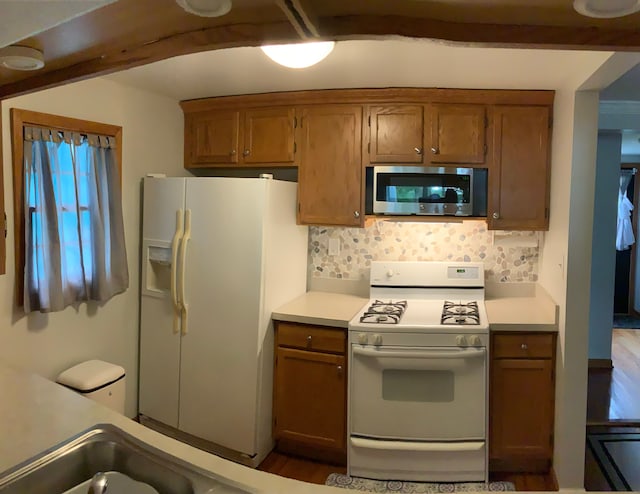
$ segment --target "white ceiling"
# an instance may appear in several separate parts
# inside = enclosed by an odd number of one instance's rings
[[[111,80],[161,94],[177,100],[191,99],[227,95],[310,89],[385,87],[421,87],[535,89],[557,89],[568,85],[580,70],[593,66],[592,71],[609,56],[603,52],[499,49],[452,46],[433,41],[399,38],[391,40],[363,40],[338,42],[333,52],[324,60],[315,66],[305,69],[291,69],[280,66],[268,59],[259,48],[251,47],[224,49],[182,56],[127,70],[105,77]]]
[[[4,47],[53,27],[63,22],[115,1],[117,0],[0,0],[0,47]]]

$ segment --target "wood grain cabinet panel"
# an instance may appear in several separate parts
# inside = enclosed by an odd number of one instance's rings
[[[278,107],[276,108],[252,109],[244,112],[244,127],[242,160],[244,164],[293,164],[295,151],[294,132],[295,111],[293,107]]]
[[[550,117],[550,106],[497,106],[493,108],[494,154],[493,165],[489,172],[488,225],[489,229],[507,230],[548,230],[549,220],[550,146],[549,142],[551,122]]]
[[[547,472],[551,467],[553,455],[554,400],[555,392],[555,353],[556,335],[551,333],[542,334],[538,333],[494,333],[491,338],[490,393],[490,421],[489,444],[490,470],[495,471],[514,471]]]
[[[225,110],[212,110],[185,114],[185,168],[244,166],[294,166],[295,150],[294,132],[295,118],[295,108],[283,106],[251,109]]]
[[[486,109],[484,105],[446,103],[429,105],[430,121],[430,140],[426,155],[431,163],[476,165],[485,163],[486,147],[486,132],[487,122]]]
[[[373,164],[382,163],[406,163],[419,164],[423,162],[424,137],[424,107],[420,105],[383,105],[381,106],[370,106],[368,119],[369,129],[369,163]]]
[[[362,189],[362,105],[313,105],[299,108],[299,124],[296,130],[296,141],[298,145],[298,182],[299,188],[298,221],[302,224],[361,226],[365,217],[361,213],[363,204]]]
[[[189,163],[195,166],[205,164],[238,163],[239,111],[215,111],[213,112],[204,112],[190,115],[186,120],[185,145],[185,164]]]
[[[346,414],[347,372],[345,330],[341,328],[330,328],[296,323],[276,322],[273,425],[273,431],[276,447],[280,451],[316,459],[344,464],[346,460]],[[313,341],[308,343],[309,335]]]

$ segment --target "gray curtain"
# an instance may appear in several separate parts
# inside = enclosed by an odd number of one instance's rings
[[[123,222],[119,173],[114,158],[115,139],[111,137],[81,134],[31,127],[24,128],[25,243],[24,310],[28,313],[32,311],[53,312],[79,302],[91,300],[104,302],[127,289],[129,284]]]

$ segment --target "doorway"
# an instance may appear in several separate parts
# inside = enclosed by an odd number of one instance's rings
[[[620,194],[626,194],[626,199],[632,209],[629,223],[625,225],[620,217],[618,220],[616,242],[615,282],[614,291],[614,327],[629,328],[635,326],[640,327],[640,320],[638,310],[639,303],[636,299],[636,282],[637,278],[636,267],[636,239],[638,231],[637,224],[638,213],[634,205],[638,204],[638,191],[635,183],[637,164],[633,163],[622,163],[620,177]],[[618,211],[621,216],[628,215],[628,208],[619,198]],[[625,233],[624,229],[632,229]]]

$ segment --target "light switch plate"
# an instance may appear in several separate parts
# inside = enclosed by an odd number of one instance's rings
[[[328,244],[328,254],[331,255],[339,255],[340,251],[340,239],[338,238],[330,238]]]

